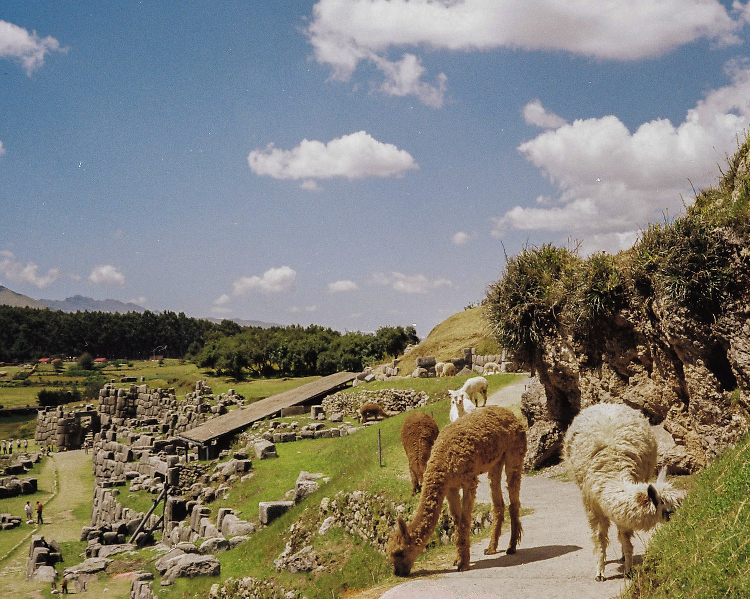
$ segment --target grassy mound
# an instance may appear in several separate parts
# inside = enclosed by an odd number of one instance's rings
[[[441,323],[435,326],[425,339],[414,349],[398,361],[401,374],[407,374],[413,371],[416,366],[416,357],[435,356],[439,362],[462,357],[462,349],[474,347],[479,355],[493,355],[501,352],[485,321],[482,307],[476,307],[459,312],[451,316]]]

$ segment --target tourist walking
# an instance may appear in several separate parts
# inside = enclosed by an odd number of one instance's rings
[[[29,524],[33,523],[33,509],[28,499],[24,508],[26,517],[26,521],[28,525]]]
[[[39,525],[43,525],[43,514],[42,516],[43,509],[43,505],[38,501],[36,506],[37,516],[37,522]]]

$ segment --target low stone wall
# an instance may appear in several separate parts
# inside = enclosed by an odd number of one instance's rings
[[[347,416],[358,416],[360,407],[366,403],[377,403],[387,412],[401,412],[426,405],[429,399],[428,393],[422,391],[408,390],[385,389],[377,391],[359,390],[347,393],[339,392],[324,398],[322,402],[323,409],[330,418],[332,414],[340,413]]]

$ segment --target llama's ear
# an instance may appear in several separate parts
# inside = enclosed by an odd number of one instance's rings
[[[647,490],[648,496],[654,506],[658,508],[660,500],[658,491],[656,489],[653,484],[649,484]]]
[[[666,482],[667,471],[667,467],[663,466],[660,470],[657,479],[656,483],[658,484],[662,484]]]
[[[408,539],[409,536],[407,526],[403,518],[399,517],[397,519],[397,527],[399,531],[404,538],[404,539]]]

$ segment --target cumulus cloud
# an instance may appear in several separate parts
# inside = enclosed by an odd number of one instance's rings
[[[541,101],[537,99],[529,103],[524,107],[522,112],[524,120],[527,124],[546,129],[555,129],[567,124],[564,119],[553,113],[548,112],[542,105]]]
[[[288,266],[282,266],[277,268],[271,268],[264,272],[262,276],[240,277],[233,282],[233,295],[238,296],[243,296],[253,292],[258,292],[266,294],[289,292],[294,290],[296,281],[296,271]]]
[[[410,170],[418,168],[412,156],[404,150],[400,150],[394,145],[377,141],[364,130],[325,142],[304,139],[297,147],[290,150],[277,149],[271,143],[264,150],[252,150],[248,156],[248,164],[253,172],[261,176],[270,176],[277,179],[306,179],[305,185],[309,185],[309,180],[339,177],[350,179],[357,179],[374,176],[381,177],[399,176]]]
[[[451,243],[456,246],[463,246],[467,244],[471,241],[474,236],[468,233],[460,231],[456,233],[451,237]]]
[[[10,281],[14,283],[29,284],[39,288],[44,288],[53,283],[59,278],[60,274],[58,269],[49,269],[46,274],[38,274],[38,265],[32,262],[23,263],[16,259],[15,255],[6,249],[0,252],[0,274],[4,275]]]
[[[353,292],[359,290],[358,285],[354,281],[348,280],[337,280],[339,281],[332,282],[327,285],[327,289],[329,293]]]
[[[98,285],[116,287],[125,285],[125,276],[115,267],[111,265],[99,265],[93,269],[88,278],[91,283]]]
[[[726,68],[732,84],[712,91],[687,112],[684,121],[676,126],[666,119],[658,119],[642,124],[633,133],[615,116],[581,119],[544,132],[519,146],[519,151],[555,185],[559,194],[554,198],[539,198],[535,207],[516,206],[495,220],[493,234],[500,238],[507,229],[567,232],[585,241],[584,250],[606,249],[613,252],[626,247],[639,228],[667,213],[675,215],[681,211],[684,199],[692,198],[692,185],[699,189],[714,184],[719,176],[717,165],[737,149],[737,136],[750,125],[750,67],[732,62]],[[592,240],[596,240],[600,247],[591,247]]]
[[[380,91],[395,95],[414,94],[426,104],[440,107],[446,84],[445,74],[440,73],[436,86],[421,81],[425,71],[418,56],[405,53],[400,61],[390,60],[389,53],[395,48],[425,48],[433,50],[472,51],[503,48],[565,52],[598,59],[635,60],[664,54],[680,46],[704,38],[723,45],[740,43],[739,31],[748,20],[748,6],[735,1],[730,12],[719,0],[635,0],[619,3],[609,3],[596,0],[551,0],[530,3],[524,0],[371,0],[365,2],[352,2],[348,0],[320,0],[313,8],[312,19],[306,32],[316,60],[331,67],[333,79],[348,81],[361,62],[369,62],[379,69],[385,79]]]
[[[25,29],[0,19],[0,58],[15,60],[21,63],[28,75],[44,64],[45,56],[51,52],[65,52],[58,40],[50,36],[42,38],[37,35],[35,31],[29,32]]]
[[[436,289],[443,287],[452,287],[453,283],[449,280],[444,278],[429,280],[424,274],[408,275],[398,272],[391,272],[390,274],[382,273],[376,273],[372,275],[371,282],[377,285],[389,286],[395,291],[407,294],[424,294]]]

